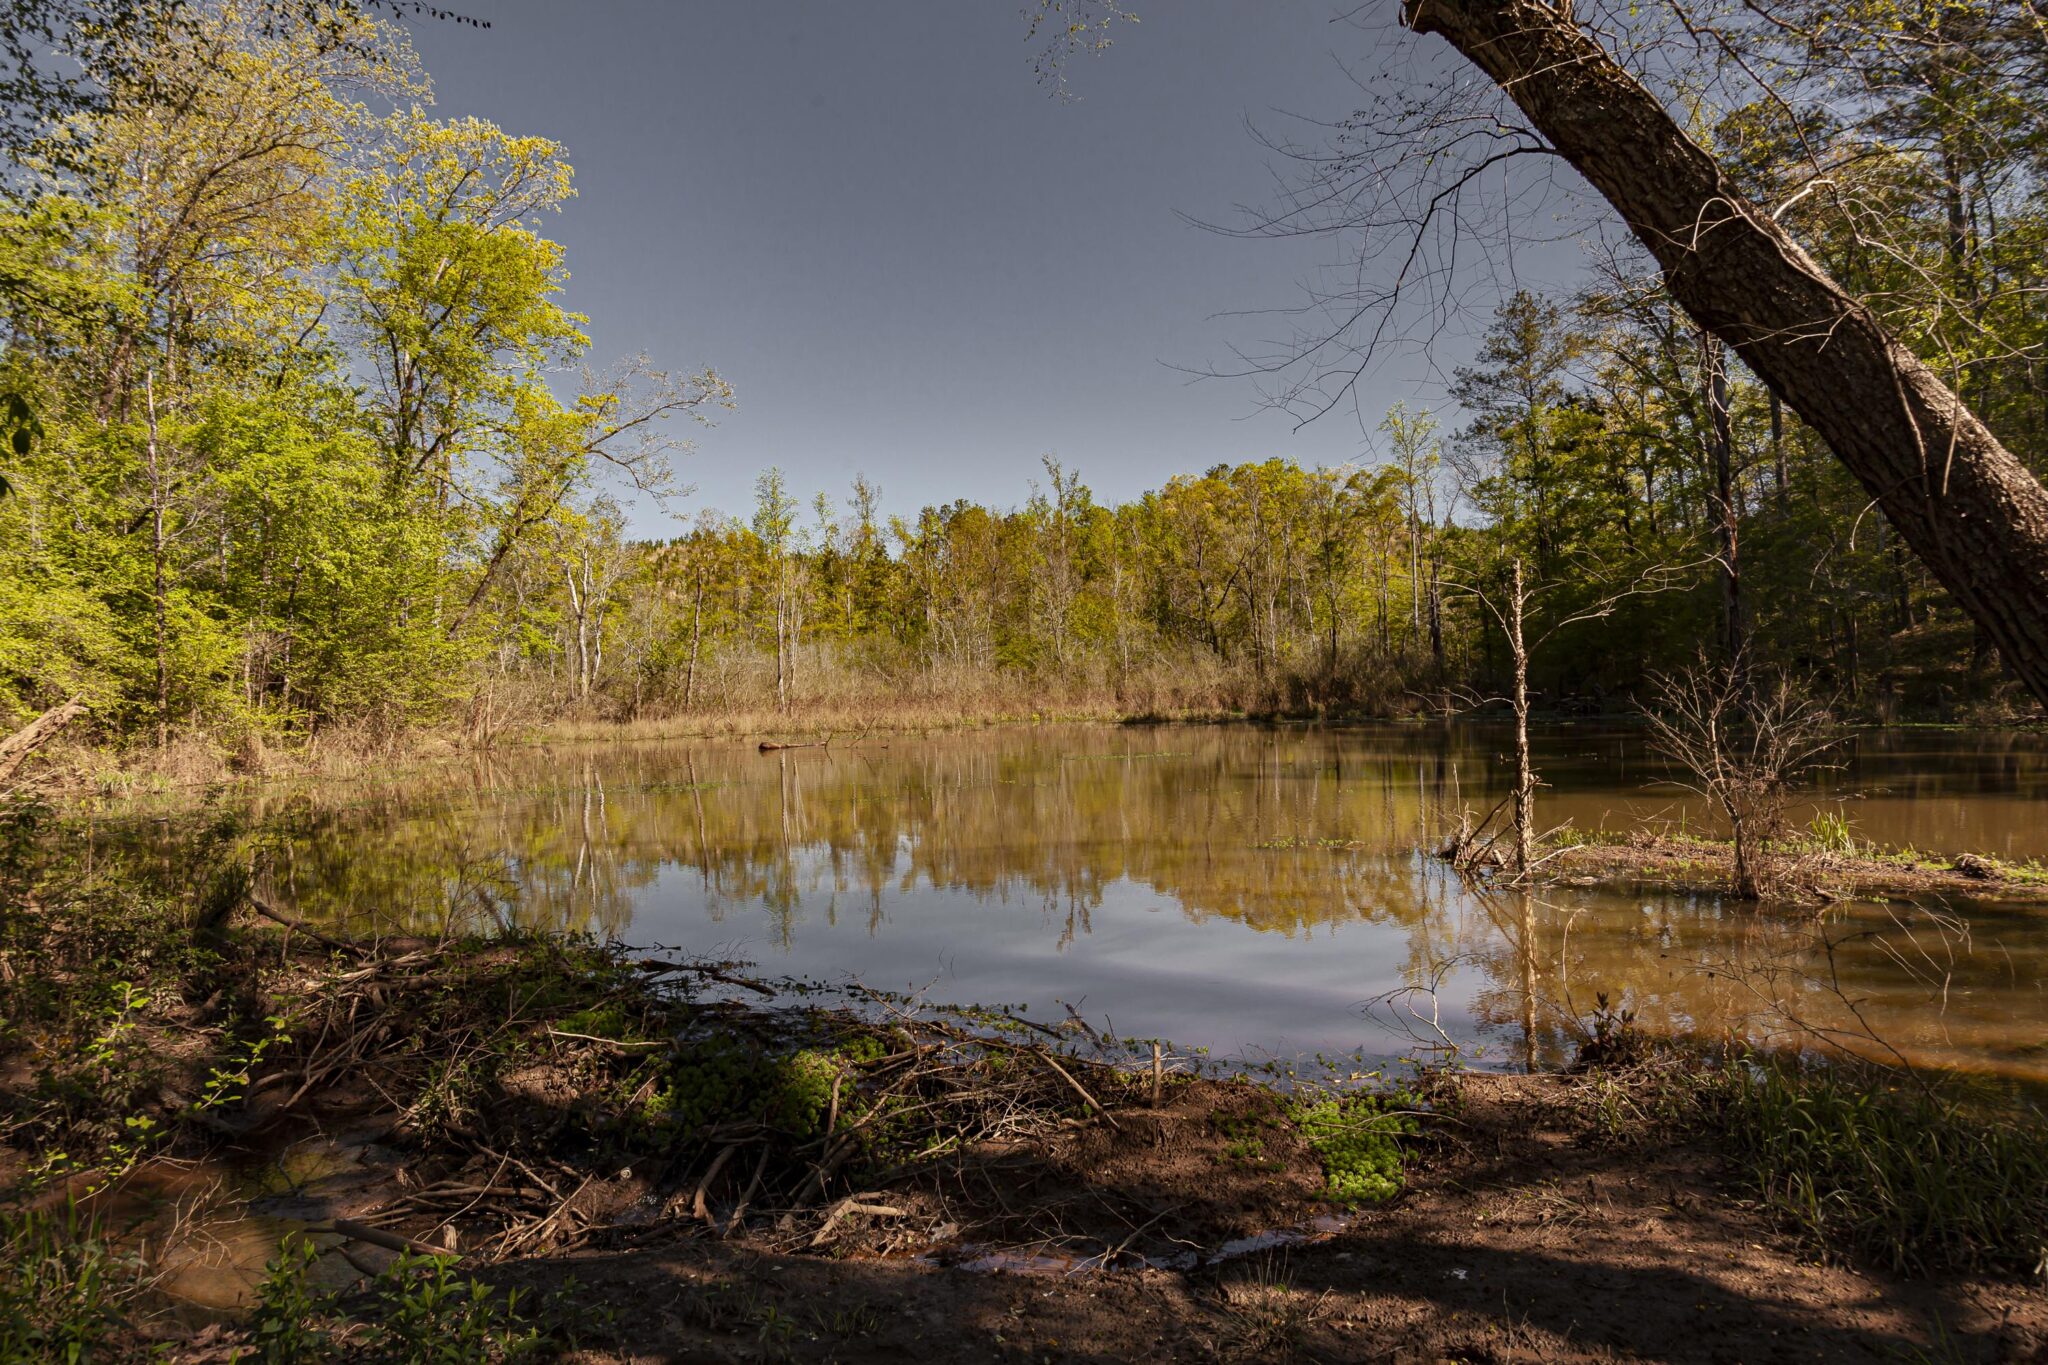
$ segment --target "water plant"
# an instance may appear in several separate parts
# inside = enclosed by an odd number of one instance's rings
[[[1853,857],[1858,851],[1858,844],[1851,824],[1843,813],[1839,811],[1820,810],[1816,812],[1809,821],[1808,830],[1812,843],[1822,851]]]

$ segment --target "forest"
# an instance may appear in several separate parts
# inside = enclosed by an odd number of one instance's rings
[[[1059,345],[1067,376],[1126,353],[1137,260],[1236,298],[1193,251],[1172,263],[1110,181],[1214,146],[1161,138],[1156,97],[1216,78],[1299,8],[1029,0],[999,28],[963,8],[388,0],[0,0],[0,1363],[645,1361],[1987,1360],[2048,1360],[2048,488],[2048,15],[2041,0],[1409,0],[1311,15],[1355,104],[1255,138],[1273,194],[1213,234],[1303,242],[1337,263],[1258,317],[1280,335],[1203,375],[1260,408],[1357,431],[1327,464],[1214,444],[1167,463],[1120,436],[1078,462],[1034,430],[943,453],[977,489],[899,485],[893,467],[931,467],[907,411],[965,315],[1007,385]],[[438,105],[421,48],[460,90],[462,37],[498,19],[507,39],[475,63],[520,108],[634,133],[583,164],[699,191],[675,133],[711,106],[729,195],[701,220],[582,200],[565,143]],[[1049,117],[1139,18],[1166,29],[1099,165],[979,86],[987,39]],[[760,443],[784,468],[730,456],[749,354],[821,433],[882,427],[881,475],[815,487],[824,441]],[[605,355],[607,278],[702,329],[706,356]],[[1023,423],[1151,434],[1187,400],[1144,408],[1126,368],[1103,409],[1040,379]],[[665,253],[577,283],[575,213],[654,223]],[[983,266],[1081,226],[1117,278],[1012,276],[984,294]],[[685,287],[722,241],[753,247],[742,310],[703,324]],[[760,231],[790,186],[818,200],[816,274],[762,279],[802,253]],[[787,345],[794,316],[883,399],[863,417]],[[948,276],[888,331],[904,258]],[[988,392],[959,386],[941,432],[995,426]],[[853,275],[876,290],[823,317],[817,281]],[[742,503],[708,508],[691,483],[712,461]],[[998,317],[1045,296],[1060,333]],[[905,148],[906,114],[958,137]],[[977,195],[945,146],[987,157]]]
[[[0,379],[12,442],[0,473],[0,720],[11,726],[76,697],[98,742],[136,752],[182,744],[233,754],[337,731],[386,739],[420,731],[830,709],[858,715],[1317,713],[1386,716],[1472,708],[1506,685],[1500,600],[1514,564],[1527,570],[1532,634],[1573,617],[1529,661],[1538,710],[1617,710],[1706,650],[1797,673],[1853,716],[1952,720],[2028,710],[1989,638],[1956,606],[1825,443],[1674,301],[1647,254],[1618,246],[1571,292],[1512,291],[1435,401],[1395,404],[1346,466],[1311,469],[1261,457],[1177,475],[1127,503],[1103,502],[1053,453],[1007,508],[916,490],[849,489],[804,490],[766,469],[751,508],[699,510],[686,495],[692,442],[736,397],[714,369],[681,372],[641,357],[595,365],[551,218],[577,209],[569,151],[546,137],[430,112],[430,86],[400,27],[371,8],[249,4],[174,7],[175,21],[111,27],[94,49],[100,93],[16,125],[0,254],[8,330]],[[2000,79],[2024,44],[1991,24],[1854,56],[1869,94],[1828,126],[1789,128],[1768,101],[1714,111],[1704,137],[1766,199],[1818,138],[1853,150],[1823,193],[1790,197],[1778,214],[2039,472],[2048,417],[2042,139]],[[651,540],[628,531],[667,518],[678,533]]]

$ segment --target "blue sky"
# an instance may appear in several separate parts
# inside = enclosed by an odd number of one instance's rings
[[[858,471],[879,483],[891,513],[963,496],[1004,506],[1020,502],[1047,452],[1078,469],[1100,498],[1121,498],[1218,462],[1279,455],[1318,465],[1362,458],[1371,436],[1349,409],[1298,430],[1242,380],[1192,380],[1181,370],[1227,366],[1232,345],[1277,334],[1278,323],[1241,314],[1298,303],[1301,282],[1332,259],[1331,243],[1238,241],[1188,224],[1272,201],[1275,171],[1246,124],[1287,130],[1292,115],[1340,118],[1359,98],[1342,65],[1392,36],[1334,21],[1336,6],[1304,0],[1158,0],[1107,54],[1075,68],[1076,102],[1056,102],[1034,80],[1023,9],[1008,0],[880,0],[872,4],[743,0],[468,0],[462,10],[492,22],[489,30],[419,20],[411,26],[444,114],[474,114],[566,144],[580,193],[552,229],[568,250],[571,306],[590,315],[595,360],[643,351],[665,367],[716,366],[735,386],[740,409],[703,434],[682,473],[699,491],[678,509],[745,510],[757,471],[780,464],[798,492],[841,491]],[[1374,374],[1361,392],[1369,423],[1391,400],[1442,401],[1424,366],[1412,359]],[[634,530],[659,535],[663,520],[642,508]]]

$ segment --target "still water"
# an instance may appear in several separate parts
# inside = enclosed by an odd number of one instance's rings
[[[1490,807],[1504,790],[1506,731],[1464,725],[1355,728],[1163,727],[1014,728],[762,753],[735,741],[521,750],[433,779],[267,797],[253,814],[275,833],[262,890],[309,920],[427,931],[469,917],[593,932],[640,945],[749,961],[761,972],[921,993],[933,1001],[1018,1005],[1244,1062],[1353,1055],[1377,1062],[1452,1043],[1481,1067],[1558,1062],[1602,994],[1652,1029],[1796,1042],[1826,1033],[1860,1047],[2004,1076],[2048,1082],[2048,905],[1751,907],[1707,897],[1557,888],[1522,896],[1465,884],[1424,853],[1446,810]],[[2048,744],[2039,735],[1890,732],[1852,736],[1794,818],[1838,811],[1860,837],[1888,847],[2048,859]],[[1536,736],[1544,827],[1711,826],[1633,732],[1561,726]]]

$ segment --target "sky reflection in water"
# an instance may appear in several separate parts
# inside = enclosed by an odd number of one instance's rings
[[[749,959],[766,972],[924,991],[937,1001],[1022,1004],[1057,1017],[1065,1001],[1096,1024],[1247,1060],[1360,1050],[1374,1059],[1413,1051],[1414,1008],[1495,1067],[1558,1060],[1599,992],[1631,1005],[1650,1028],[1793,1037],[1804,1029],[1860,1029],[1845,996],[1891,1045],[1916,1058],[2048,1081],[2048,909],[1952,905],[1950,932],[1913,907],[1758,912],[1710,897],[1636,896],[1557,887],[1530,898],[1475,892],[1418,852],[1445,805],[1490,806],[1502,792],[1504,730],[1469,725],[1346,729],[1163,727],[1011,729],[762,754],[735,742],[566,748],[515,753],[474,770],[388,790],[267,798],[256,814],[288,831],[268,890],[309,917],[434,926],[454,912],[618,936],[630,942]],[[2030,735],[1897,732],[1854,736],[1809,806],[1845,812],[1861,838],[1934,852],[2048,858],[2048,745]],[[1640,817],[1700,827],[1703,816],[1627,731],[1562,726],[1538,736],[1542,822],[1617,829]],[[1435,996],[1368,1004],[1431,983]]]

